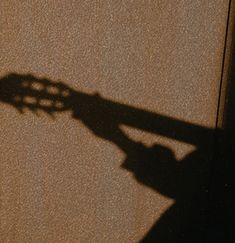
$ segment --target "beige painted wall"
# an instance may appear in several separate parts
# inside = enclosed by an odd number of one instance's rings
[[[6,75],[12,72],[21,75],[30,74],[39,79],[45,78],[53,82],[61,81],[75,91],[90,94],[97,92],[112,106],[113,102],[128,105],[127,116],[132,116],[132,108],[142,109],[136,118],[136,126],[125,121],[121,114],[119,126],[133,143],[137,141],[144,143],[147,152],[155,144],[160,144],[172,152],[178,166],[189,163],[193,151],[197,151],[201,145],[210,147],[212,140],[211,131],[215,126],[224,41],[229,1],[211,0],[205,1],[201,0],[113,1],[109,0],[95,1],[76,1],[70,0],[50,1],[11,1],[1,0],[0,5],[0,63],[1,84],[7,80]],[[125,159],[131,156],[109,139],[102,139],[83,121],[72,117],[73,110],[55,113],[53,118],[41,110],[37,116],[26,108],[22,114],[13,108],[12,103],[1,101],[0,106],[0,130],[1,238],[1,242],[137,242],[144,238],[156,222],[161,222],[164,213],[174,207],[178,200],[183,201],[184,187],[191,186],[187,180],[194,176],[200,178],[202,171],[198,170],[195,175],[183,176],[182,187],[169,192],[156,183],[152,186],[142,181],[132,171],[121,168]],[[162,126],[165,132],[161,133],[160,127],[153,131],[147,123],[152,119],[163,119]],[[207,149],[195,157],[207,162],[212,154]],[[198,128],[204,135],[204,141],[197,144],[192,137],[201,135],[195,134]],[[97,110],[95,116],[104,121],[108,119],[105,112]],[[182,132],[189,127],[193,133],[182,139]],[[166,229],[165,236],[179,223],[172,220],[173,224]],[[183,129],[173,130],[176,119]],[[138,119],[148,111],[152,114],[148,113],[142,123]],[[164,122],[164,117],[168,117],[170,126],[168,135],[167,130],[168,123]],[[114,117],[119,116],[118,111],[114,106]],[[194,173],[194,167],[183,173]],[[17,83],[22,76],[18,76]]]

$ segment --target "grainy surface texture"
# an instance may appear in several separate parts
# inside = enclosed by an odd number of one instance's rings
[[[87,1],[60,0],[16,1],[0,0],[0,7],[0,153],[0,165],[1,205],[0,210],[1,242],[49,242],[138,242],[142,240],[148,242],[201,242],[206,220],[206,199],[207,185],[203,177],[208,177],[208,163],[211,157],[212,131],[215,126],[225,33],[229,1],[223,0],[165,0]],[[44,89],[34,89],[34,84],[44,85]],[[53,94],[61,90],[58,96]],[[52,118],[48,113],[54,113]],[[38,111],[38,115],[31,111]]]

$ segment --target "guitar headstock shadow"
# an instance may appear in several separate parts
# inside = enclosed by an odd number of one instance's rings
[[[61,112],[67,110],[69,110],[71,105],[69,101],[72,95],[73,91],[71,88],[61,82],[53,82],[47,79],[43,78],[41,79],[29,74],[22,75],[16,74],[9,74],[0,79],[0,101],[11,105],[15,108],[21,113],[24,113],[27,109],[37,114],[40,110],[52,116],[56,112]]]

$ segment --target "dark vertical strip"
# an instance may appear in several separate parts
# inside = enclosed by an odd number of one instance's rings
[[[212,160],[211,175],[211,180],[209,198],[209,228],[206,242],[215,243],[226,243],[235,242],[234,234],[232,232],[234,217],[234,210],[232,207],[232,191],[234,191],[234,186],[232,180],[235,175],[234,170],[233,156],[234,152],[232,148],[235,140],[234,131],[235,127],[232,121],[235,114],[235,102],[235,86],[233,80],[235,76],[232,71],[235,67],[234,52],[234,36],[233,23],[234,13],[233,8],[234,2],[231,0],[229,2],[226,28],[224,40],[224,50],[222,62],[221,73],[216,122],[216,130],[214,136],[214,151]]]

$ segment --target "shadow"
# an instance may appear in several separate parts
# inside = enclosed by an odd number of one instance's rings
[[[235,241],[235,43],[233,43],[233,50],[231,54],[230,72],[228,78],[225,94],[225,103],[223,104],[223,112],[220,116],[222,129],[221,133],[216,135],[215,154],[213,161],[214,164],[212,174],[211,191],[209,196],[210,202],[209,226],[208,243],[234,243]],[[235,33],[233,29],[233,38],[235,37]]]
[[[208,183],[212,150],[214,130],[175,119],[119,103],[103,98],[98,94],[91,95],[74,90],[61,82],[56,82],[46,79],[40,79],[30,75],[15,74],[13,73],[1,78],[0,83],[0,101],[13,106],[20,112],[23,113],[28,109],[37,114],[37,111],[41,110],[53,116],[55,112],[71,111],[73,118],[82,121],[84,125],[90,129],[97,137],[108,141],[112,143],[122,150],[126,157],[122,165],[123,168],[132,172],[138,182],[152,188],[162,194],[175,200],[175,204],[171,208],[167,210],[146,235],[141,242],[158,242],[162,243],[167,242],[202,242],[207,228],[208,190]],[[187,143],[192,144],[196,146],[196,150],[180,161],[176,159],[174,153],[169,148],[156,144],[150,147],[146,146],[140,142],[136,142],[129,138],[121,129],[120,125],[125,125]]]

